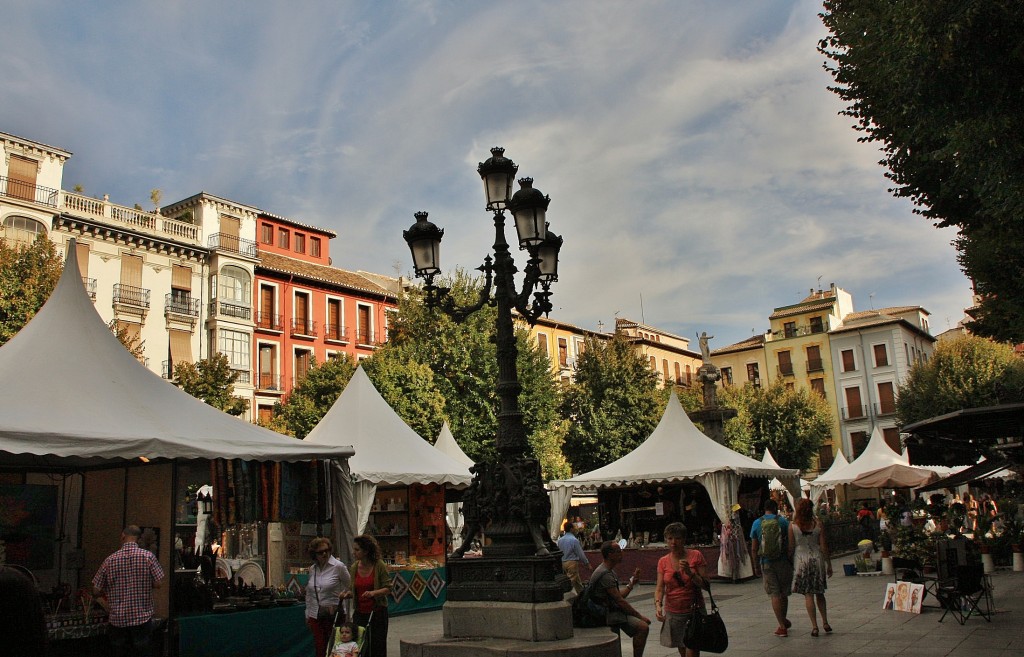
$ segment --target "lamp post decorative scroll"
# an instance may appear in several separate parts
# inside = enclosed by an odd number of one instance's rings
[[[558,280],[557,267],[562,238],[549,231],[545,215],[551,199],[533,187],[532,178],[520,178],[521,189],[511,195],[512,182],[519,167],[498,148],[492,148],[490,158],[477,167],[485,188],[487,210],[492,213],[495,230],[493,257],[488,253],[478,270],[484,274],[484,285],[477,300],[466,306],[457,305],[448,288],[435,285],[435,278],[440,272],[440,242],[444,231],[429,221],[427,212],[415,212],[416,223],[403,233],[412,253],[415,275],[424,280],[425,305],[444,312],[458,322],[487,305],[497,308],[496,339],[498,370],[497,393],[499,404],[496,440],[497,459],[473,466],[473,481],[463,496],[465,521],[462,546],[451,555],[449,600],[504,600],[522,602],[559,601],[567,583],[559,565],[557,551],[546,531],[550,505],[541,479],[539,462],[531,457],[518,399],[521,390],[516,365],[517,353],[512,310],[531,324],[552,310],[550,285]],[[512,214],[521,250],[528,251],[521,289],[516,289],[517,268],[505,237],[506,210]],[[483,547],[483,559],[460,560],[476,535],[485,530],[489,543]]]

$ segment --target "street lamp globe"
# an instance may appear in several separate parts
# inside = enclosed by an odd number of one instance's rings
[[[539,265],[541,282],[547,284],[558,281],[558,258],[563,239],[552,231],[547,231],[544,240],[539,246],[537,250],[537,256],[540,261]]]
[[[403,236],[410,248],[414,265],[415,275],[421,277],[431,277],[440,272],[439,248],[444,231],[428,220],[428,213],[422,211],[414,214],[416,221],[409,229],[403,232]]]
[[[504,147],[495,147],[490,150],[492,156],[478,165],[478,172],[484,182],[485,192],[488,210],[495,211],[504,210],[508,204],[512,193],[512,185],[519,167],[511,159],[503,157]]]
[[[513,216],[521,249],[541,244],[544,240],[546,232],[546,211],[550,201],[550,197],[546,196],[539,190],[533,188],[533,179],[528,177],[519,180],[521,188],[509,201],[508,208]]]

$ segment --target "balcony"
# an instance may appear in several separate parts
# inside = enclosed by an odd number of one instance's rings
[[[82,277],[83,284],[87,293],[90,298],[94,301],[96,300],[97,288],[97,282],[95,278]]]
[[[256,317],[256,327],[258,330],[274,332],[283,332],[283,317],[279,314],[270,313],[259,311]]]
[[[854,420],[866,418],[868,407],[865,405],[845,407],[841,409],[843,420]]]
[[[324,339],[329,342],[337,342],[342,343],[348,341],[347,327],[337,324],[326,324],[324,327]]]
[[[62,192],[64,210],[72,214],[103,218],[105,221],[122,225],[127,228],[139,229],[171,239],[181,241],[198,242],[199,228],[193,224],[165,217],[155,213],[110,203],[105,198],[101,200],[70,192]]]
[[[113,304],[146,309],[150,308],[150,290],[148,289],[122,284],[114,284],[113,289]]]
[[[819,358],[816,359],[808,359],[806,368],[808,373],[819,372],[824,372],[823,360]]]
[[[222,300],[209,302],[209,313],[211,317],[227,317],[245,320],[250,320],[252,313],[251,307],[237,304]]]
[[[377,347],[378,343],[375,339],[374,335],[371,333],[358,332],[356,338],[356,343],[361,346]],[[566,362],[561,363],[562,368],[566,368]]]
[[[278,393],[283,392],[281,385],[281,380],[279,376],[275,374],[260,374],[257,376],[256,389],[259,392],[274,392]]]
[[[170,293],[165,296],[165,316],[172,314],[194,318],[198,318],[200,309],[200,299],[192,299],[190,295],[183,296]]]
[[[292,319],[290,334],[293,337],[315,338],[317,335],[316,321],[305,319]]]
[[[784,363],[780,362],[778,369],[780,376],[794,376],[794,371],[792,363]]]
[[[247,257],[254,258],[258,258],[258,246],[257,242],[232,235],[224,233],[217,233],[209,236],[208,243],[208,247],[212,250],[239,254]]]
[[[164,360],[161,364],[161,375],[163,379],[170,380],[173,378],[172,364],[170,360]]]
[[[874,409],[877,416],[883,416],[894,415],[896,412],[896,406],[894,402],[890,402],[886,403],[878,403],[874,404]]]
[[[5,176],[0,176],[0,196],[27,201],[53,208],[58,207],[59,190],[9,178]]]

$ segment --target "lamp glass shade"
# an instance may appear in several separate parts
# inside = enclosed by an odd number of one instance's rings
[[[483,181],[488,210],[503,210],[508,206],[512,192],[512,186],[518,167],[512,160],[504,157],[504,149],[500,147],[493,147],[491,151],[492,156],[478,165],[478,172]]]
[[[539,266],[540,272],[540,280],[548,282],[554,282],[558,280],[558,258],[563,239],[551,231],[547,231],[544,242],[538,247],[537,256],[540,260]]]
[[[210,494],[206,494],[202,500],[203,510],[205,514],[212,514],[212,497]]]
[[[440,273],[440,261],[439,256],[440,244],[440,240],[427,238],[414,241],[409,243],[413,260],[415,272],[419,276],[424,276]]]
[[[551,199],[532,187],[532,178],[524,178],[520,180],[521,189],[510,199],[508,207],[514,218],[520,247],[524,248],[541,244],[544,240],[546,233],[546,211]]]

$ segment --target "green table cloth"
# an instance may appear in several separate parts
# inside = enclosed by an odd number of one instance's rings
[[[277,657],[309,657],[313,651],[312,635],[305,623],[305,607],[302,603],[290,606],[229,613],[207,614],[181,617],[177,619],[179,633],[178,640],[180,657],[264,657],[270,655]]]

